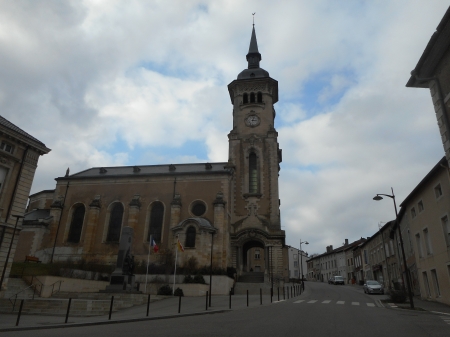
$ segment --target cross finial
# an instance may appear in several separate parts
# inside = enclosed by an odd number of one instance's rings
[[[253,28],[255,24],[254,23],[254,16],[256,13],[255,11],[253,14],[252,12],[253,20]]]

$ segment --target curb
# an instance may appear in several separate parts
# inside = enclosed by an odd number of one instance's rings
[[[56,325],[42,326],[13,327],[11,328],[0,328],[0,332],[18,331],[37,330],[58,329],[76,327],[95,326],[100,325],[104,325],[126,323],[135,322],[156,320],[183,317],[196,316],[228,312],[233,310],[226,309],[217,310],[193,313],[181,314],[176,314],[163,316],[159,316],[139,318],[117,320],[113,320],[93,322],[68,323],[64,324],[64,323]]]

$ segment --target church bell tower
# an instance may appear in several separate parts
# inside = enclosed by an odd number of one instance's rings
[[[278,82],[270,77],[268,72],[260,67],[261,57],[258,47],[254,25],[247,56],[248,68],[242,71],[233,82],[228,85],[228,89],[233,107],[233,128],[229,134],[229,159],[228,166],[234,170],[232,183],[233,197],[231,201],[231,240],[233,265],[237,268],[239,276],[256,269],[263,272],[265,281],[281,278],[284,271],[282,250],[285,242],[285,234],[280,225],[279,194],[278,178],[280,169],[279,164],[282,158],[277,139],[278,134],[274,127],[275,113],[274,105],[278,100]],[[251,266],[251,254],[255,249],[262,250],[261,266]]]

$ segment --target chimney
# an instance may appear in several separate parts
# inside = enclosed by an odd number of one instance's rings
[[[348,239],[345,239],[345,246],[348,246]]]

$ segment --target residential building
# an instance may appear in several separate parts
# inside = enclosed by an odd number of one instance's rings
[[[446,159],[444,156],[421,181],[400,205],[402,210],[399,214],[400,226],[401,226],[405,252],[408,262],[413,260],[408,256],[412,254],[416,264],[407,262],[412,276],[413,288],[417,290],[420,285],[420,297],[427,299],[445,303],[450,305],[450,226],[448,220],[450,213],[450,195],[449,170]]]
[[[308,264],[307,263],[308,258],[308,254],[302,250],[290,246],[286,246],[288,250],[288,261],[289,275],[289,279],[301,279],[302,272],[304,277],[307,277]]]

